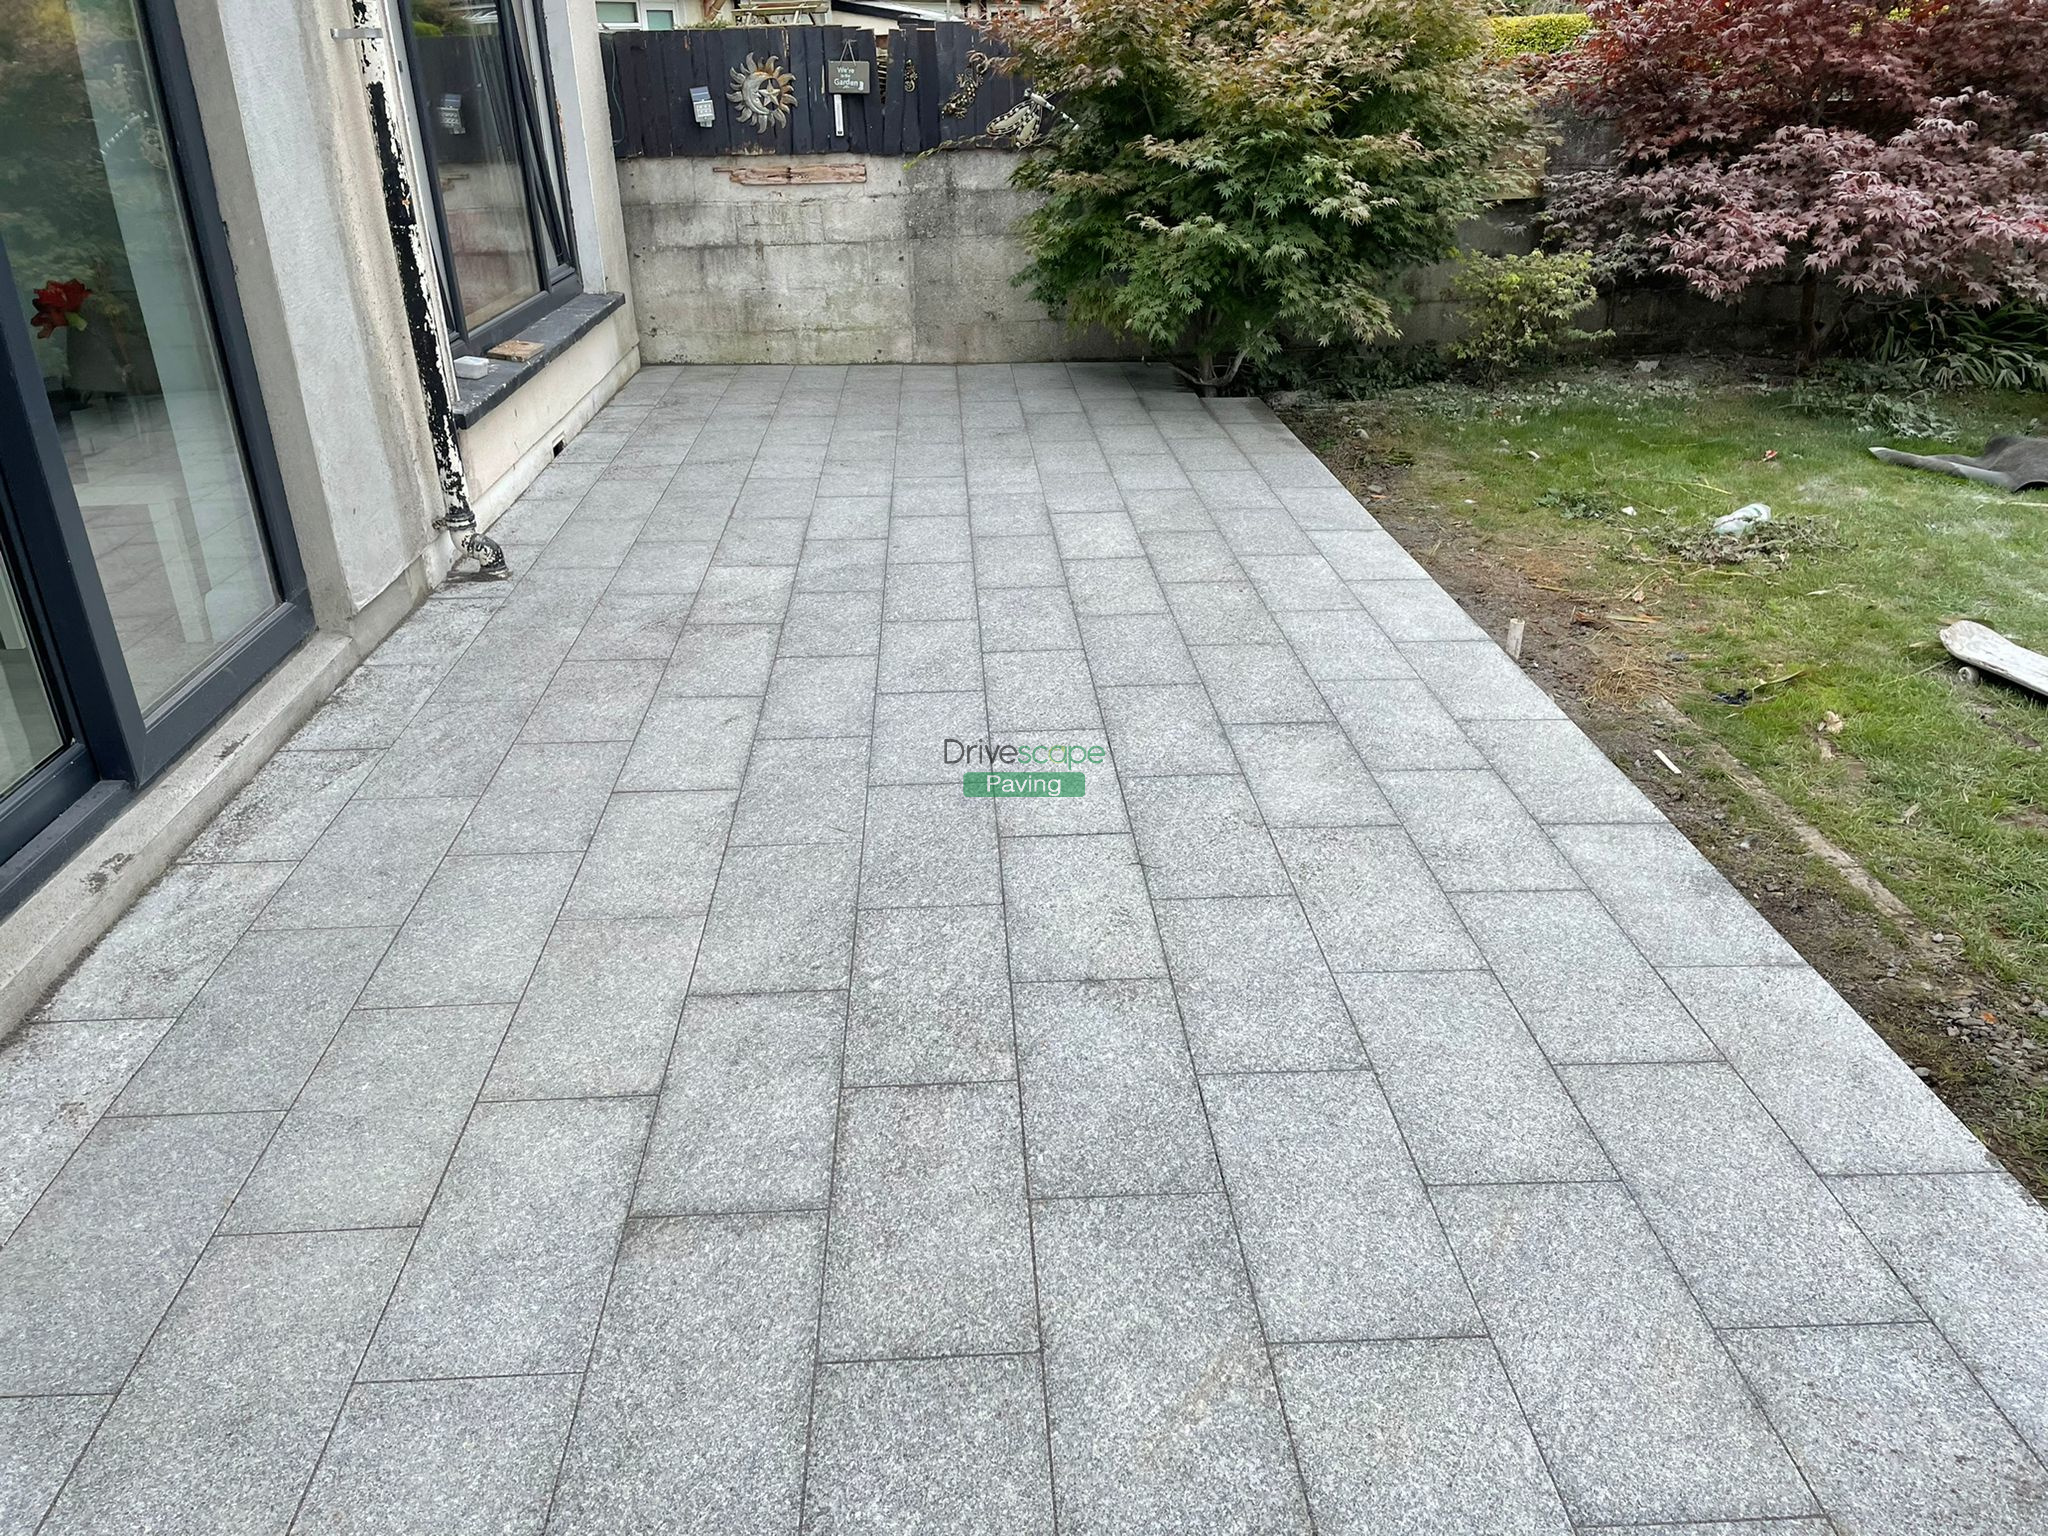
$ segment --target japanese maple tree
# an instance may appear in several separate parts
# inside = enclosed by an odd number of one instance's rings
[[[1599,252],[1610,272],[1665,271],[1715,300],[1733,300],[1757,284],[1795,278],[1804,284],[1808,348],[1818,349],[1821,286],[1872,300],[1926,299],[1978,306],[2048,302],[2048,0],[1590,0],[1594,29],[1549,75],[1577,108],[1613,124],[1620,150],[1609,168],[1552,179],[1545,225],[1560,245]]]
[[[1020,279],[1053,309],[1194,360],[1188,375],[1211,391],[1288,343],[1366,342],[1393,334],[1392,279],[1405,269],[1449,255],[1459,221],[1477,211],[1497,188],[1496,152],[1526,128],[1526,94],[1516,77],[1488,61],[1480,0],[1055,0],[1042,12],[1003,25],[1020,71],[1059,106],[1045,135],[1014,178],[1045,197],[1022,227],[1032,261]]]

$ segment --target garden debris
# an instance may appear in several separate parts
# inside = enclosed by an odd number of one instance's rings
[[[1962,665],[1961,673],[1965,681],[1975,682],[1979,672],[1991,674],[2043,697],[2048,697],[2048,657],[2014,643],[1990,627],[1970,621],[1959,621],[1938,631],[1942,646]]]
[[[1674,776],[1683,776],[1682,770],[1678,766],[1662,749],[1653,749],[1653,754],[1666,769]]]
[[[1879,447],[1871,448],[1871,455],[1884,463],[1959,477],[2014,493],[2048,487],[2048,438],[2009,435],[1991,438],[1982,455],[1973,458],[1955,454],[1917,455]]]
[[[1521,657],[1525,633],[1525,620],[1519,617],[1510,620],[1507,629],[1505,649],[1510,658],[1519,661]]]
[[[1712,526],[1712,531],[1720,537],[1732,537],[1744,535],[1757,526],[1771,521],[1773,515],[1771,507],[1762,503],[1751,503],[1719,519]]]
[[[1716,701],[1726,705],[1737,707],[1745,706],[1751,702],[1754,696],[1750,688],[1743,688],[1728,692],[1717,693],[1712,696]]]

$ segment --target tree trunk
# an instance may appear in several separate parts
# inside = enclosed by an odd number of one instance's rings
[[[1802,361],[1807,364],[1815,363],[1820,357],[1824,336],[1819,320],[1820,280],[1817,274],[1809,273],[1802,279],[1800,322],[1802,341]]]

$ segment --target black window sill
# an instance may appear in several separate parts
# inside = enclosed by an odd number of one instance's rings
[[[554,359],[625,303],[623,295],[616,293],[583,294],[554,309],[519,332],[515,339],[537,343],[543,351],[523,363],[489,359],[490,374],[477,379],[457,377],[454,413],[458,427],[470,429],[520,389]]]

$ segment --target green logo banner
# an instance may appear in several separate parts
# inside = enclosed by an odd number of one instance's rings
[[[1085,796],[1085,774],[1080,772],[1044,773],[988,771],[974,771],[963,776],[963,788],[966,798],[1078,798]]]

